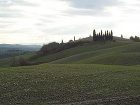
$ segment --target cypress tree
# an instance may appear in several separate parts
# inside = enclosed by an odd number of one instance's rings
[[[105,30],[105,35],[106,37],[107,33]]]
[[[101,37],[103,35],[103,31],[101,29]]]
[[[106,38],[108,41],[109,37],[109,31],[107,29],[107,38]]]
[[[113,40],[113,31],[111,29],[111,40]]]
[[[96,30],[94,28],[93,33],[93,41],[96,41]]]
[[[63,39],[61,43],[62,45],[63,43]]]
[[[123,35],[121,35],[121,38],[123,38]]]
[[[109,31],[109,40],[111,40],[111,31]]]
[[[102,40],[101,39],[101,33],[99,31],[98,41]]]
[[[99,33],[99,37],[101,35],[100,31]]]
[[[99,38],[99,34],[96,34],[96,40],[97,42]]]
[[[105,30],[104,40],[108,39],[107,38],[107,32]]]
[[[107,29],[107,37],[109,35],[109,31]]]

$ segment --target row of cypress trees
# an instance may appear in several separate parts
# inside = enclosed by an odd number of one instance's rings
[[[102,30],[100,31],[102,32],[96,33],[96,30],[94,28],[93,33],[93,41],[106,41],[111,40],[109,41],[113,40],[113,31],[112,30],[110,31],[107,30],[107,32],[106,30],[104,34]]]

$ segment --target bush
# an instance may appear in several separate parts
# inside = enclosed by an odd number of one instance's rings
[[[10,66],[14,67],[19,65],[18,64],[16,57],[12,57],[10,61],[11,62]]]
[[[28,60],[26,60],[22,57],[20,57],[18,61],[20,67],[21,66],[26,66],[30,64],[26,61]]]
[[[22,57],[16,58],[17,57],[12,57],[11,60],[11,65],[10,66],[14,67],[21,66],[25,66],[30,65],[27,60]]]
[[[37,53],[36,58],[37,56],[38,55],[42,56],[46,55],[56,53],[67,49],[79,46],[85,44],[83,43],[87,43],[87,41],[70,41],[67,43],[59,43],[53,42],[46,45],[43,45],[39,52]]]
[[[130,38],[130,40],[137,42],[140,42],[140,38],[137,36],[133,37],[132,35]]]

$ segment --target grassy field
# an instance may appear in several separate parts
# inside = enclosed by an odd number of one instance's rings
[[[58,105],[60,104],[69,105],[70,102],[73,105],[80,105],[105,104],[110,105],[114,104],[114,105],[118,104],[127,105],[138,105],[140,101],[140,66],[120,66],[104,65],[82,64],[67,64],[63,65],[49,64],[41,64],[43,65],[25,67],[7,68],[1,68],[0,71],[0,105],[18,105],[16,104],[25,105]]]
[[[36,59],[32,59],[32,62],[48,62],[46,63],[58,60],[69,57],[79,54],[85,53],[93,51],[97,51],[105,49],[113,48],[114,47],[123,46],[131,44],[134,44],[131,42],[132,43],[128,42],[106,42],[105,44],[103,43],[94,43],[86,44],[82,46],[80,46],[73,48],[69,49],[53,54],[46,56],[41,57]]]
[[[33,53],[22,55],[22,57],[23,57],[29,61],[29,62],[37,64],[47,63],[56,64],[99,64],[116,65],[139,65],[140,63],[140,43],[132,42],[106,42],[105,44],[103,43],[93,43],[85,44],[85,45],[69,49],[53,54],[47,55],[48,56],[43,56],[38,58],[30,59],[35,53],[31,54]],[[0,59],[0,66],[3,67],[9,66],[11,63],[11,58],[7,58],[5,59]],[[15,57],[18,58],[20,57]]]
[[[23,57],[31,62],[36,63],[40,62],[42,64],[33,66],[19,67],[8,67],[11,63],[11,58],[1,59],[0,62],[0,105],[95,105],[140,105],[140,43],[130,42],[107,42],[105,43],[91,43],[81,46],[69,49],[53,54],[39,58],[31,59],[34,54],[32,53],[21,56]]]
[[[50,63],[59,64],[70,64],[68,63],[77,64],[75,63],[80,64],[102,64],[119,65],[136,65],[140,64],[140,43],[133,43],[131,44],[127,44],[119,46],[114,46],[112,47],[95,50],[90,51],[86,52],[81,52],[80,54],[76,54],[72,56],[66,57],[65,58],[53,61]]]
[[[25,59],[30,59],[30,57],[31,57],[36,53],[34,52],[30,53],[27,53],[23,55],[13,57],[3,58],[5,59],[0,59],[0,67],[10,67],[12,63],[12,59],[15,58],[16,60],[20,58],[21,57],[23,57]]]

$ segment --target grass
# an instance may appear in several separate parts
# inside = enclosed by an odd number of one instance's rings
[[[86,52],[82,52],[78,54],[77,54],[67,57],[50,62],[50,63],[57,64],[70,64],[68,63],[77,64],[75,63],[80,64],[101,64],[118,65],[136,65],[140,64],[140,43],[133,43],[131,44],[125,44],[120,46],[118,45],[119,46],[114,46],[112,47],[95,50],[90,51]]]
[[[7,57],[9,58],[0,59],[0,67],[11,67],[9,66],[13,63],[12,62],[13,57]],[[22,58],[28,59],[34,55],[34,52],[30,53],[27,53],[23,55],[17,56],[14,57],[17,59],[20,57],[24,57]]]
[[[61,104],[70,105],[86,105],[101,104],[112,105],[116,104],[121,105],[119,104],[126,105],[138,105],[140,102],[140,43],[128,42],[108,42],[104,43],[91,43],[81,46],[69,49],[50,55],[34,59],[30,59],[34,55],[33,53],[22,55],[24,58],[29,60],[34,63],[41,62],[45,64],[33,66],[19,67],[8,67],[11,63],[11,58],[1,59],[0,62],[0,105],[13,105],[17,104],[24,105],[63,105]]]
[[[116,65],[139,65],[140,63],[140,43],[130,42],[106,42],[105,44],[103,43],[93,43],[85,44],[85,45],[69,49],[53,54],[33,59],[32,57],[35,54],[27,54],[23,55],[24,58],[29,60],[31,63],[38,64],[46,63],[57,64],[99,64]],[[11,63],[11,58],[7,58],[5,59],[1,59],[0,62],[0,66],[3,67],[9,66]],[[30,59],[31,57],[32,59]]]
[[[128,45],[133,43],[131,42],[132,43],[128,42],[130,43],[126,42],[106,42],[105,44],[103,43],[94,43],[86,44],[82,46],[77,47],[66,50],[53,54],[46,56],[45,56],[35,59],[30,60],[33,62],[42,62],[47,63],[63,59],[68,57],[75,56],[75,55],[89,52],[93,51],[97,51],[110,48],[114,47]],[[70,63],[72,62],[67,62]]]
[[[140,100],[137,100],[137,96],[139,96],[140,94],[140,66],[118,66],[107,65],[85,64],[64,64],[60,65],[54,64],[41,64],[43,65],[33,66],[24,67],[8,68],[1,68],[0,71],[0,104],[3,105],[7,105],[11,104],[13,105],[17,104],[24,105],[30,104],[31,105],[41,105],[64,104],[78,102],[84,102],[91,103],[93,99],[94,100],[102,99],[102,100],[107,98],[112,99],[114,98],[112,97],[117,97],[117,99],[114,103],[121,102],[123,96],[124,97],[133,97],[130,101],[130,105],[134,103],[139,104]],[[127,102],[130,100],[128,99],[124,101],[123,100],[121,104],[126,104],[123,102]],[[96,101],[96,104],[102,102],[100,101]]]

